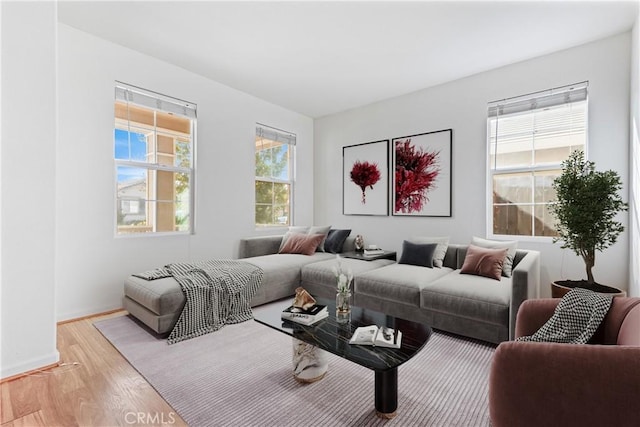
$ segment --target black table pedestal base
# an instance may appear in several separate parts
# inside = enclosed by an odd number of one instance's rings
[[[397,367],[386,371],[375,371],[375,403],[376,415],[381,418],[389,419],[396,416],[397,404]]]

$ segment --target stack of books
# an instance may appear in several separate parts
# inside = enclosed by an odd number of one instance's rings
[[[316,304],[306,310],[296,307],[290,306],[281,313],[281,318],[287,320],[308,326],[313,324],[327,317],[328,317],[328,311],[325,305]]]
[[[384,253],[384,250],[379,248],[375,248],[377,249],[364,249],[364,256],[369,256],[380,255]]]

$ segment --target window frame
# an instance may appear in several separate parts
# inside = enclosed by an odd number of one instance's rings
[[[253,221],[256,230],[280,229],[287,228],[293,225],[295,201],[296,153],[297,134],[260,123],[256,123],[255,132],[253,140],[254,176],[254,188]],[[288,223],[284,224],[269,224],[262,226],[258,225],[255,220],[256,212],[256,208],[258,203],[255,196],[255,186],[258,181],[274,184],[285,184],[289,185],[289,212]],[[281,142],[288,145],[289,157],[288,172],[289,180],[280,179],[272,176],[258,176],[256,173],[256,166],[255,159],[257,138],[261,136],[276,142]],[[271,206],[275,206],[272,202]]]
[[[152,125],[126,120],[128,126],[118,126],[118,117],[114,114],[113,126],[112,130],[113,134],[114,184],[114,237],[119,238],[188,235],[195,234],[195,190],[197,131],[197,108],[196,104],[116,81],[115,85],[116,95],[114,101],[114,110],[117,103],[127,103],[138,108],[143,108],[154,113],[154,124]],[[129,167],[146,170],[148,172],[166,172],[186,174],[189,180],[188,193],[189,203],[188,230],[157,231],[157,203],[161,200],[153,199],[144,199],[144,203],[149,204],[143,208],[144,214],[153,216],[152,231],[130,232],[119,232],[118,213],[122,199],[119,197],[118,174],[119,167]],[[172,165],[159,164],[158,135],[174,137],[174,142],[181,136],[177,131],[173,136],[171,131],[157,127],[157,112],[174,114],[190,121],[190,138],[189,167]],[[128,132],[134,132],[142,130],[153,134],[153,159],[144,161],[127,159],[117,159],[115,151],[116,138],[115,133],[118,129]],[[157,109],[150,105],[148,99],[156,100]],[[189,110],[192,117],[181,113],[180,109]],[[134,95],[138,95],[144,102],[134,102]],[[157,177],[154,177],[153,186],[157,186]],[[117,91],[123,91],[126,99],[122,99],[122,94]],[[160,104],[169,107],[165,109],[160,108]],[[147,190],[151,184],[146,182]]]
[[[486,222],[486,234],[488,238],[498,240],[514,240],[526,242],[553,243],[554,236],[519,235],[513,234],[500,234],[494,233],[494,176],[522,173],[528,173],[534,179],[536,173],[558,170],[562,170],[562,161],[545,163],[536,165],[507,167],[499,168],[497,164],[491,165],[491,121],[494,117],[488,114],[486,128]],[[579,83],[547,90],[494,102],[489,102],[489,111],[492,106],[498,106],[502,103],[507,103],[512,100],[517,101],[528,99],[534,99],[545,94],[561,93],[569,91],[574,87],[583,87],[586,93],[583,100],[576,100],[568,103],[585,102],[585,122],[583,151],[588,159],[589,141],[589,122],[588,81]],[[532,199],[527,205],[533,209],[532,222],[536,219],[535,206],[548,206],[550,203],[535,203],[535,181],[532,185]],[[545,106],[529,109],[530,113],[543,110]],[[532,144],[531,151],[534,160],[536,147]]]

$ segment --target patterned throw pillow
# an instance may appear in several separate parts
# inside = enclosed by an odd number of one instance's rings
[[[290,235],[278,253],[285,254],[295,254],[312,255],[315,253],[316,249],[325,237],[323,234],[314,234],[310,235],[299,233],[286,233]]]
[[[490,249],[478,247],[479,246],[469,245],[466,254],[463,265],[460,272],[462,274],[469,274],[487,277],[497,280],[500,280],[505,259],[507,255],[508,249]]]
[[[433,258],[437,245],[436,243],[422,244],[417,244],[405,240],[403,243],[402,254],[398,264],[406,264],[433,268]]]

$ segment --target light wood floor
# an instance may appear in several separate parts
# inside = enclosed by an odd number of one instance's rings
[[[60,353],[60,366],[46,371],[33,373],[29,375],[0,385],[0,423],[2,427],[71,426],[186,426],[186,424],[169,405],[99,332],[93,325],[93,321],[126,314],[121,312],[106,316],[89,318],[57,325],[57,347]]]

